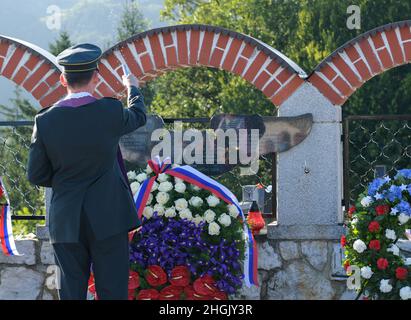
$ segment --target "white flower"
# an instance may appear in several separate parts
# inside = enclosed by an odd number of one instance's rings
[[[161,206],[163,205],[157,203],[157,204],[154,205],[154,211],[157,212],[158,216],[162,216],[164,214],[165,210],[164,206]]]
[[[204,217],[207,222],[210,223],[214,221],[216,215],[215,212],[209,209],[204,212]]]
[[[185,181],[179,178],[175,177],[174,179],[176,184],[181,183],[183,183]]]
[[[146,205],[150,205],[153,199],[153,197],[152,193],[150,193],[147,201]]]
[[[218,222],[222,225],[226,227],[230,225],[231,224],[231,220],[230,216],[225,213],[224,213],[220,215],[218,219]]]
[[[384,198],[384,196],[380,193],[377,192],[375,195],[375,199],[378,200],[380,200]]]
[[[394,216],[397,215],[398,211],[398,209],[397,209],[393,207],[392,209],[391,207],[390,215]]]
[[[358,222],[358,218],[356,217],[354,217],[351,221],[351,225],[355,226]]]
[[[145,170],[146,174],[151,174],[153,172],[151,167],[148,165],[147,165]]]
[[[152,184],[151,192],[156,191],[158,188],[158,183],[154,181],[153,186]]]
[[[411,265],[411,258],[405,258],[404,261],[404,265],[409,266]]]
[[[136,176],[137,181],[141,183],[142,182],[147,179],[147,174],[145,173],[141,173]]]
[[[194,218],[192,220],[197,226],[201,223],[204,222],[204,218],[197,214],[196,214]]]
[[[191,220],[192,219],[192,215],[191,211],[187,208],[184,209],[179,212],[179,215],[182,220],[183,219]]]
[[[402,288],[401,288],[399,292],[400,296],[402,300],[407,300],[411,299],[411,287],[407,286]]]
[[[170,217],[175,217],[176,215],[176,211],[174,207],[169,207],[171,208],[167,208],[165,211],[165,217],[172,218]]]
[[[404,213],[400,213],[400,215],[398,217],[399,223],[402,225],[406,223],[407,223],[410,218],[410,216],[408,216],[408,215]]]
[[[137,192],[140,187],[140,183],[135,181],[136,182],[131,183],[130,186],[131,190],[133,194],[133,195]]]
[[[384,293],[386,293],[391,292],[392,288],[392,285],[389,284],[389,280],[386,280],[384,279],[380,281],[380,291]]]
[[[175,206],[176,210],[180,211],[187,208],[188,206],[188,202],[183,198],[181,198],[175,201]]]
[[[366,244],[362,241],[362,240],[358,239],[353,243],[353,247],[356,252],[360,253],[364,252],[367,248]]]
[[[165,181],[166,182],[161,182],[159,185],[158,190],[162,192],[168,192],[172,190],[173,188],[173,184],[171,182]]]
[[[218,205],[220,201],[218,198],[212,195],[211,195],[206,198],[207,202],[210,207],[214,207]]]
[[[211,235],[219,235],[220,231],[220,226],[215,222],[211,222],[208,227],[208,233]]]
[[[186,185],[184,183],[180,182],[179,182],[175,184],[174,188],[176,192],[180,193],[184,193],[186,189]]]
[[[364,207],[368,207],[373,201],[372,197],[368,196],[364,197],[361,201],[361,205]]]
[[[393,244],[393,245],[390,246],[387,250],[387,252],[392,252],[394,255],[399,256],[400,251],[398,247],[399,246],[397,246]]]
[[[390,229],[386,229],[385,234],[385,236],[387,239],[394,240],[396,239],[396,235],[394,230]]]
[[[201,188],[195,185],[191,185],[192,189],[195,191],[200,191],[201,189]]]
[[[157,196],[156,194],[156,199],[157,203],[160,203],[158,204],[164,205],[169,199],[169,194],[164,192],[158,192]]]
[[[144,214],[142,215],[148,219],[150,219],[153,215],[153,208],[148,206],[147,205],[144,209],[142,214]]]
[[[159,173],[158,180],[158,181],[163,182],[167,181],[169,177],[168,174],[162,173],[160,175]]]
[[[193,206],[194,207],[199,207],[203,204],[203,200],[199,197],[198,196],[194,196],[189,199],[189,204]]]
[[[137,176],[135,171],[129,171],[128,173],[127,171],[127,176],[129,180],[133,180],[136,179]]]
[[[236,206],[232,204],[231,204],[227,206],[228,210],[230,216],[234,218],[237,218],[239,214],[239,212]]]
[[[370,279],[373,274],[373,273],[372,269],[368,266],[366,266],[361,268],[361,276],[365,279]]]

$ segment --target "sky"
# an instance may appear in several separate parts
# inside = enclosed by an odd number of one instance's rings
[[[116,43],[115,38],[118,24],[124,4],[127,0],[1,0],[0,23],[0,34],[24,40],[35,44],[47,50],[49,44],[57,39],[61,30],[67,31],[74,42],[90,42],[98,45],[105,49]],[[163,0],[135,0],[139,5],[144,16],[150,23],[150,29],[166,25],[169,23],[160,21],[160,11],[163,6]],[[0,76],[0,104],[10,104],[9,99],[14,96],[14,83]],[[56,13],[61,12],[61,20],[56,20]],[[31,96],[24,92],[23,96],[31,100]]]

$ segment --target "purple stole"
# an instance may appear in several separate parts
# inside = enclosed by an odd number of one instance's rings
[[[57,102],[56,105],[58,107],[73,107],[73,108],[81,106],[95,102],[97,99],[90,95],[83,96],[83,97],[63,99]],[[125,179],[125,181],[128,181],[127,173],[125,167],[124,162],[120,148],[120,146],[118,146],[117,153],[117,160],[120,167],[120,169]],[[132,191],[129,185],[129,190],[132,195]]]

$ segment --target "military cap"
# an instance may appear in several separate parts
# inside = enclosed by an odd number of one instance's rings
[[[66,49],[57,56],[57,63],[64,67],[63,73],[85,72],[98,69],[97,68],[98,61],[103,53],[99,47],[92,44],[85,43],[83,44],[79,44]]]

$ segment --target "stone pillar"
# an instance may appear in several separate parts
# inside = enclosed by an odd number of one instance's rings
[[[36,236],[40,239],[44,240],[48,240],[49,238],[48,225],[49,227],[49,215],[50,205],[52,193],[52,189],[50,188],[45,188],[45,202],[46,216],[45,225],[37,225],[36,228]]]
[[[307,113],[313,113],[313,127],[308,137],[298,145],[291,149],[278,155],[277,179],[277,222],[268,225],[268,237],[272,239],[320,239],[326,240],[338,239],[342,233],[342,178],[343,174],[342,161],[342,142],[341,107],[332,105],[312,84],[306,82],[301,86],[279,107],[279,116],[295,116]]]

